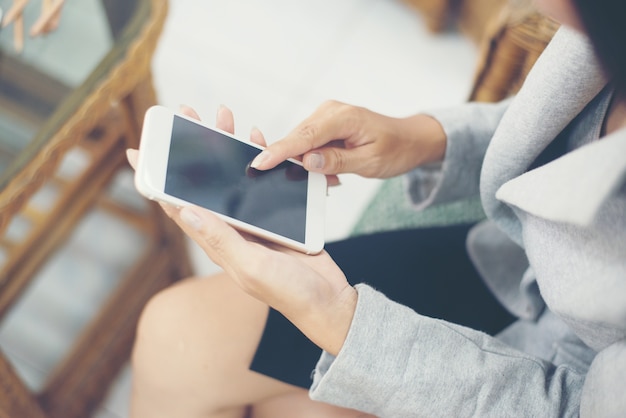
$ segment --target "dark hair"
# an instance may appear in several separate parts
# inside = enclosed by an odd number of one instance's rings
[[[572,0],[575,6],[594,46],[597,55],[607,74],[614,84],[621,97],[626,99],[626,0]]]

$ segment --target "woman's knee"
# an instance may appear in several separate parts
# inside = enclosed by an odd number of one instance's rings
[[[164,399],[175,399],[179,407],[182,403],[193,410],[216,411],[230,410],[239,411],[243,405],[254,404],[262,400],[300,390],[286,384],[250,371],[249,367],[261,337],[270,308],[241,291],[226,275],[216,277],[186,280],[155,295],[146,306],[139,323],[133,358],[133,383],[134,402],[137,408],[149,401],[150,408],[157,404],[163,410]]]
[[[224,331],[223,322],[228,321],[227,314],[219,311],[219,306],[215,301],[233,294],[233,289],[229,289],[228,281],[221,277],[187,279],[157,293],[145,306],[138,324],[132,359],[133,377],[133,410],[139,416],[205,416],[207,411],[216,411],[225,407],[220,383],[239,360],[233,359],[229,366],[224,363],[225,347],[221,346],[229,338],[221,335]]]
[[[192,305],[197,303],[194,299],[201,297],[197,292],[203,287],[198,278],[186,279],[160,291],[150,299],[144,308],[140,317],[137,328],[137,339],[142,339],[146,338],[153,341],[161,339],[169,340],[175,337],[178,332],[185,332],[187,327],[193,327],[195,320]]]
[[[138,324],[134,357],[148,355],[153,362],[158,356],[167,357],[170,362],[176,359],[186,362],[195,361],[233,362],[244,363],[251,360],[263,330],[268,310],[267,306],[244,293],[224,274],[212,277],[187,279],[156,294],[145,306]]]

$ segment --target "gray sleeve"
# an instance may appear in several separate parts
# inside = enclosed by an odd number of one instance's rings
[[[310,394],[312,399],[359,410],[381,417],[464,417],[469,416],[492,417],[515,416],[578,416],[581,394],[585,376],[567,367],[558,367],[514,349],[483,333],[443,321],[421,316],[410,309],[387,299],[384,295],[365,285],[357,285],[359,297],[354,319],[345,343],[337,358],[323,352],[316,368]]]
[[[589,370],[583,391],[581,402],[581,418],[605,417],[626,417],[626,340],[622,340],[607,347],[596,356]]]
[[[480,173],[484,156],[488,145],[504,113],[508,107],[510,99],[499,103],[480,103],[476,102],[468,103],[458,107],[431,111],[426,113],[438,120],[443,127],[447,137],[446,151],[443,162],[418,168],[406,174],[405,178],[408,195],[416,209],[422,209],[433,204],[453,201],[471,197],[478,195]]]

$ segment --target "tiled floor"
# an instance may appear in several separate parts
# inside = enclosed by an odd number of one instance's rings
[[[262,2],[254,0],[172,0],[170,4],[169,17],[153,63],[155,82],[161,104],[174,108],[184,103],[193,107],[210,123],[221,103],[234,110],[238,135],[245,136],[253,126],[259,127],[270,141],[278,140],[326,99],[336,99],[363,106],[393,116],[403,116],[429,108],[458,103],[466,99],[471,81],[476,54],[474,46],[457,34],[432,35],[426,32],[420,17],[397,0],[266,0]],[[330,190],[327,208],[327,241],[336,240],[346,236],[380,183],[344,174],[341,186]],[[127,414],[131,374],[125,369],[104,405],[96,415],[100,418],[124,418]],[[215,268],[192,244],[193,256],[198,273],[214,272]]]

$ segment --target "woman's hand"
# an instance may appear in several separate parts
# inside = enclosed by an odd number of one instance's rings
[[[42,0],[41,5],[41,14],[30,30],[29,35],[34,37],[49,33],[57,28],[60,21],[62,8],[66,0]],[[0,20],[2,20],[2,29],[12,23],[14,24],[14,47],[17,52],[21,52],[24,46],[24,21],[23,14],[24,10],[28,4],[30,0],[14,0],[12,5],[8,10],[3,20],[0,12]]]
[[[384,116],[361,107],[357,107],[334,101],[329,101],[320,106],[310,117],[305,120],[283,139],[271,145],[253,161],[252,166],[261,170],[272,168],[287,158],[302,157],[304,166],[307,170],[332,175],[343,173],[355,173],[365,177],[376,178],[389,178],[409,171],[422,164],[441,160],[445,154],[446,137],[442,127],[435,119],[422,114],[400,119]]]
[[[356,291],[348,283],[343,273],[326,252],[312,256],[303,254],[269,243],[256,241],[253,237],[242,234],[208,211],[195,207],[185,207],[181,211],[171,210],[167,212],[181,227],[206,253],[219,266],[247,293],[279,311],[304,333],[311,340],[326,351],[336,355],[342,346],[348,332],[356,306]]]
[[[312,256],[299,253],[271,243],[261,242],[255,237],[239,232],[209,211],[195,206],[188,206],[181,209],[163,204],[163,209],[205,252],[217,264],[246,292],[279,311],[297,326],[306,336],[323,349],[336,355],[342,346],[349,329],[356,306],[356,290],[349,285],[343,273],[326,252]],[[231,111],[223,107],[218,111],[216,127],[232,133],[234,129],[234,121]],[[260,131],[254,128],[250,136],[253,142],[264,145],[265,141]],[[128,158],[133,168],[136,160],[136,150],[128,150]],[[188,107],[180,110],[191,117],[198,118],[197,114]]]

